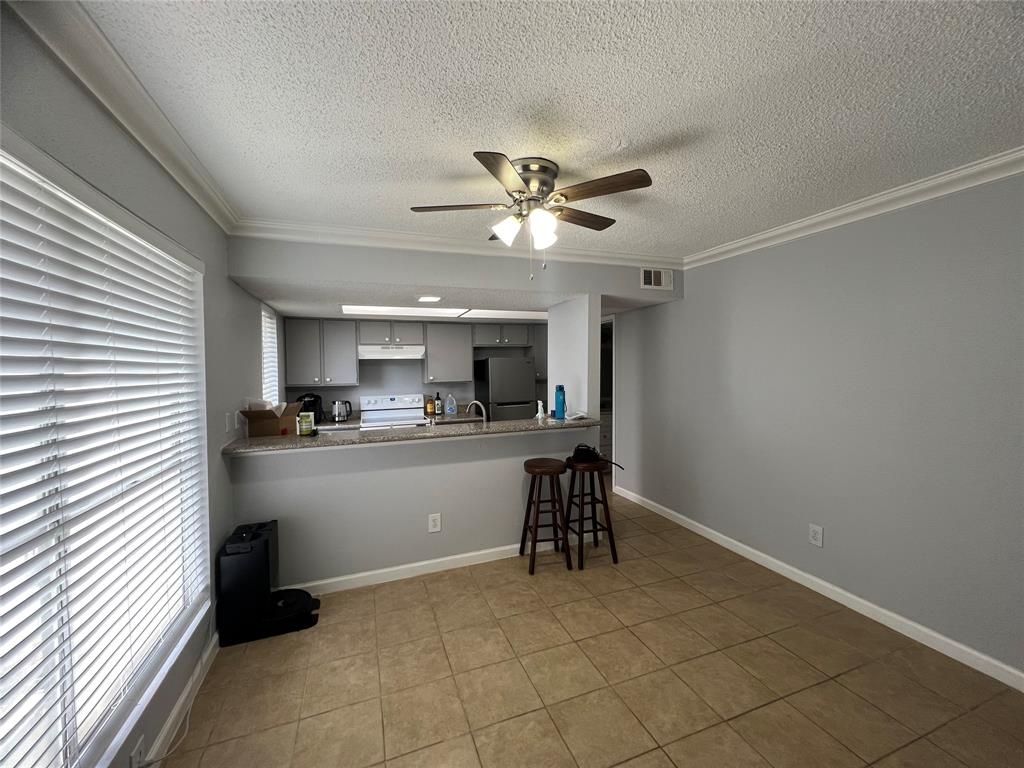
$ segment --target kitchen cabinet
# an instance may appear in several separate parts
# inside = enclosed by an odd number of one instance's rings
[[[478,324],[473,326],[473,346],[477,347],[510,346],[529,346],[529,326],[521,324],[504,325],[492,324]]]
[[[396,321],[392,323],[392,343],[412,345],[420,345],[424,344],[424,328],[423,323],[415,322],[402,322]]]
[[[323,320],[300,318],[286,318],[284,322],[285,360],[285,375],[286,387],[313,387],[358,384],[358,356],[356,338],[356,322],[349,320]]]
[[[539,380],[547,380],[548,347],[547,338],[547,325],[534,325],[530,327],[532,339],[531,340],[531,353],[535,361],[536,377]]]
[[[473,328],[469,325],[453,323],[427,323],[426,328],[426,355],[424,367],[424,383],[467,381],[473,381]]]
[[[322,320],[322,350],[323,380],[326,385],[333,386],[358,384],[358,355],[355,320]]]
[[[285,374],[286,386],[296,387],[303,386],[322,386],[322,368],[321,321],[317,319],[295,318],[285,318],[284,323],[285,361]]]
[[[364,321],[359,321],[359,344],[403,344],[420,345],[424,343],[424,331],[422,323],[414,322],[390,321]]]

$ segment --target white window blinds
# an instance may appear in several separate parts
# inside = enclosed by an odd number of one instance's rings
[[[267,401],[276,404],[280,397],[278,375],[277,317],[275,312],[267,306],[261,304],[262,366],[262,398]]]
[[[209,581],[205,455],[201,275],[78,202],[5,153],[0,156],[0,584],[0,766],[93,766],[95,751],[117,726],[186,626],[207,603]]]

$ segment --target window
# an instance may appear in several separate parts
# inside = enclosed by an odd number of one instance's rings
[[[261,304],[262,362],[262,399],[275,404],[279,401],[278,364],[277,321],[276,313],[269,307]]]
[[[0,697],[0,766],[93,766],[178,641],[209,603],[201,274],[143,241],[3,152],[0,156],[0,554]]]

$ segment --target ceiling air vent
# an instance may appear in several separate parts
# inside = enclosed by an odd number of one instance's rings
[[[673,271],[669,269],[660,269],[645,267],[641,267],[641,287],[646,288],[672,291],[673,287]]]

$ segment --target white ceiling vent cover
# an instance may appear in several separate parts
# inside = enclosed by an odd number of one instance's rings
[[[669,269],[659,269],[647,267],[641,267],[641,287],[644,288],[673,291],[673,271]]]

